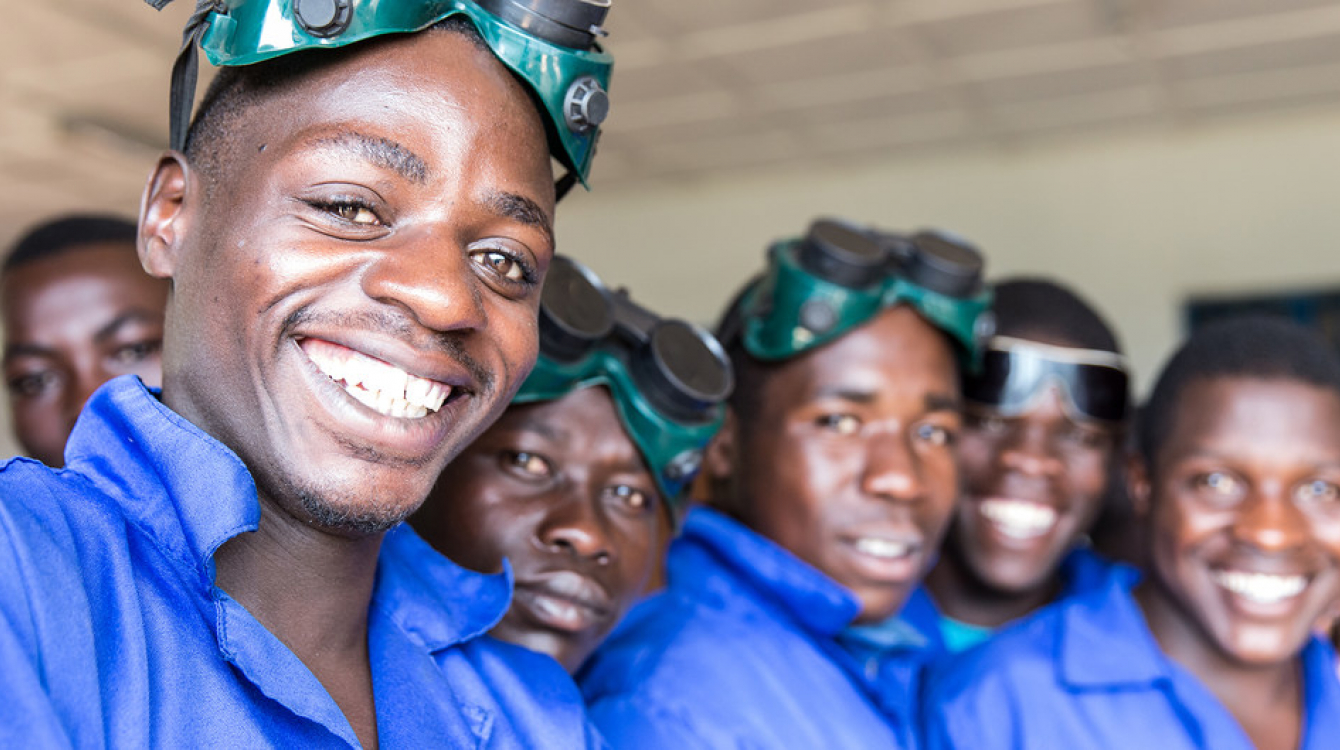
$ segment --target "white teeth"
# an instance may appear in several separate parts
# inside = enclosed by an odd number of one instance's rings
[[[989,520],[995,528],[1008,537],[1016,539],[1032,539],[1048,533],[1055,525],[1058,515],[1054,508],[1030,501],[1002,498],[992,498],[979,502],[979,513]]]
[[[875,557],[890,559],[901,558],[909,555],[910,549],[908,544],[885,539],[869,537],[863,537],[856,541],[856,549],[862,553]]]
[[[1214,579],[1217,584],[1235,594],[1251,601],[1263,604],[1272,604],[1296,596],[1306,588],[1308,581],[1306,577],[1294,575],[1289,576],[1237,571],[1217,570],[1214,574]]]
[[[443,383],[415,376],[385,362],[337,345],[315,339],[305,339],[301,346],[309,358],[325,375],[342,384],[347,392],[361,403],[387,416],[403,418],[421,418],[440,409],[452,392],[451,387]]]

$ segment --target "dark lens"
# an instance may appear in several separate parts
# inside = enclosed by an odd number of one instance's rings
[[[917,285],[945,295],[960,298],[972,296],[980,290],[982,282],[983,259],[981,253],[971,245],[933,232],[921,232],[911,237],[911,247],[902,259],[901,270],[903,276]]]
[[[1129,391],[1128,375],[1120,370],[1110,367],[1080,364],[1076,366],[1071,381],[1071,396],[1078,410],[1096,419],[1110,421],[1116,421],[1124,419]]]
[[[574,49],[589,50],[594,46],[597,35],[603,35],[602,24],[610,8],[610,0],[477,0],[477,4],[497,16],[523,29],[529,34],[554,44]]]
[[[563,256],[557,256],[551,264],[542,291],[539,318],[541,352],[558,361],[570,362],[579,358],[589,350],[592,345],[610,334],[614,321],[609,298],[592,274],[579,264]]]
[[[963,394],[966,399],[978,403],[1001,406],[1010,384],[1011,362],[1011,354],[998,350],[988,350],[983,355],[980,368],[975,374],[963,374]]]
[[[684,321],[668,320],[660,323],[652,331],[646,346],[634,355],[632,369],[642,394],[660,411],[681,421],[697,421],[703,418],[705,410],[722,401],[729,395],[733,382],[730,367],[721,349]]]
[[[821,219],[814,222],[799,247],[799,264],[809,273],[824,280],[852,289],[866,288],[882,280],[887,272],[888,254],[871,233],[833,220]]]

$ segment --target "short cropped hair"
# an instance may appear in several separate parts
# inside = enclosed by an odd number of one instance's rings
[[[126,243],[133,249],[137,241],[137,224],[129,219],[113,215],[89,214],[71,214],[48,220],[31,228],[16,241],[0,266],[0,273],[7,273],[18,267],[34,261],[48,258],[89,245],[108,243]]]
[[[994,285],[994,299],[992,308],[996,318],[996,334],[1021,338],[1041,336],[1055,339],[1072,347],[1121,353],[1121,348],[1115,332],[1093,305],[1071,289],[1054,281],[1042,278],[1020,277],[1000,281]]]
[[[205,179],[207,196],[211,193],[224,165],[233,161],[235,144],[231,136],[237,131],[252,109],[285,91],[303,77],[340,59],[345,48],[299,51],[246,66],[226,66],[220,69],[205,94],[189,129],[184,150],[188,161]],[[489,48],[472,23],[463,14],[447,18],[432,27],[430,31],[445,31],[460,34],[486,52]]]
[[[1243,316],[1215,321],[1194,332],[1169,361],[1159,376],[1138,424],[1138,447],[1145,464],[1152,468],[1159,451],[1172,430],[1177,405],[1189,385],[1197,381],[1221,378],[1237,378],[1293,381],[1330,390],[1340,396],[1340,352],[1317,332],[1283,318],[1258,316]]]

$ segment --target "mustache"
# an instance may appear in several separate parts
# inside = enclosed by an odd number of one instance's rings
[[[386,310],[375,310],[332,312],[317,312],[305,307],[290,314],[283,322],[283,331],[288,332],[297,327],[314,323],[319,325],[357,331],[365,331],[380,334],[407,342],[416,349],[444,354],[463,366],[483,391],[493,391],[495,378],[494,373],[469,354],[466,350],[462,340],[463,334],[455,331],[433,332],[413,322],[403,315]]]

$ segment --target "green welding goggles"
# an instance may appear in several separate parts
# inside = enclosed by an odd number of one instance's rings
[[[982,342],[991,333],[990,294],[982,282],[983,259],[977,248],[938,232],[922,232],[909,236],[886,233],[830,219],[814,220],[805,237],[777,242],[768,251],[768,268],[740,301],[740,334],[746,351],[760,360],[783,360],[833,340],[888,308],[901,304],[910,305],[959,344],[966,363],[975,368]]]
[[[171,147],[181,151],[185,145],[196,85],[197,43],[216,66],[244,66],[301,50],[340,47],[387,34],[417,32],[454,15],[466,15],[498,58],[531,88],[544,110],[552,154],[570,171],[557,185],[560,197],[579,179],[585,187],[601,126],[609,111],[608,89],[614,60],[595,40],[606,33],[601,26],[610,7],[610,0],[200,0],[184,32],[182,49],[173,70],[171,101]],[[159,10],[174,0],[146,0]]]
[[[610,292],[591,271],[570,258],[557,255],[549,267],[542,293],[539,313],[540,353],[536,367],[522,385],[513,404],[552,400],[582,388],[603,384],[610,390],[622,423],[655,475],[655,480],[677,519],[682,509],[679,501],[701,467],[703,450],[724,421],[725,403],[734,383],[728,358],[718,341],[701,328],[681,320],[662,318],[632,301],[625,291]]]

